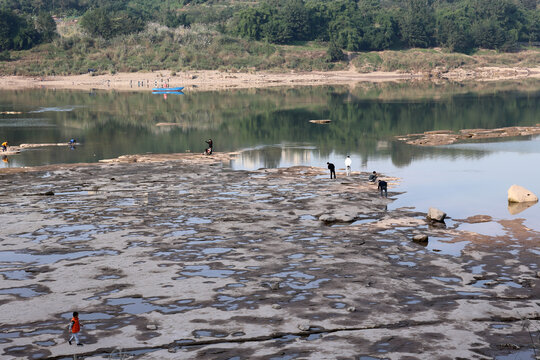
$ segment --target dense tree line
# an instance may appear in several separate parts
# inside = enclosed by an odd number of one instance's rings
[[[334,60],[340,60],[343,55],[341,50],[360,51],[394,49],[415,47],[424,48],[439,46],[458,52],[469,52],[476,48],[485,48],[503,50],[514,50],[519,43],[540,41],[540,7],[537,0],[297,0],[265,0],[255,3],[241,2],[226,6],[213,6],[213,0],[170,0],[163,2],[152,0],[0,0],[0,49],[24,49],[52,38],[50,21],[44,19],[51,14],[81,16],[80,26],[90,35],[109,39],[115,36],[140,32],[150,20],[170,27],[189,26],[193,23],[217,23],[219,30],[233,35],[276,44],[293,44],[298,42],[314,40],[329,43],[329,56]]]
[[[0,52],[4,52],[12,49],[17,50],[28,49],[39,43],[51,41],[56,33],[56,24],[50,15],[44,12],[38,14],[34,16],[19,15],[11,11],[0,9]],[[0,57],[4,58],[5,54]]]
[[[509,0],[467,0],[443,1],[425,0],[389,1],[385,2],[376,0],[338,0],[330,2],[321,0],[269,0],[264,3],[243,10],[237,14],[233,31],[240,36],[277,43],[286,44],[304,40],[316,40],[329,41],[346,50],[355,51],[415,47],[426,48],[434,46],[441,46],[457,52],[467,52],[477,47],[493,49],[511,50],[515,48],[519,42],[533,42],[540,41],[540,11],[535,0],[524,0],[520,2]]]

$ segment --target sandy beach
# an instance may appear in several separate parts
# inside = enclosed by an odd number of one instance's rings
[[[380,82],[414,80],[490,81],[530,78],[540,78],[540,68],[490,67],[480,68],[473,70],[457,69],[450,71],[435,70],[429,73],[376,72],[366,73],[359,73],[353,69],[345,71],[311,72],[298,72],[292,71],[287,73],[255,72],[242,73],[238,72],[224,72],[207,70],[203,71],[188,71],[174,74],[169,71],[159,71],[144,73],[122,73],[101,75],[85,74],[81,75],[36,77],[6,76],[0,77],[0,89],[52,88],[57,89],[73,89],[77,90],[106,89],[121,91],[146,91],[155,87],[178,87],[182,86],[191,91],[204,91],[269,87],[278,86],[351,85],[360,82]]]

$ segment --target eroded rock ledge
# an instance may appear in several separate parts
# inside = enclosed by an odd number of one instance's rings
[[[427,131],[420,134],[411,134],[396,137],[397,139],[412,145],[429,146],[448,145],[460,141],[475,139],[483,139],[507,137],[536,135],[540,134],[540,124],[536,124],[535,126],[521,126],[492,129],[462,129],[457,133],[453,131],[449,130]]]
[[[432,227],[423,213],[404,208],[388,211],[387,206],[397,194],[390,186],[389,198],[382,198],[363,172],[346,177],[339,171],[337,180],[329,180],[326,169],[302,166],[252,171],[234,171],[226,166],[231,153],[212,156],[185,154],[127,156],[96,164],[58,165],[38,168],[0,171],[2,235],[0,239],[0,358],[64,359],[75,354],[100,358],[137,354],[138,359],[292,358],[315,359],[353,358],[484,359],[531,350],[531,338],[524,328],[539,329],[538,234],[517,221],[499,221],[500,235],[492,237],[459,230],[460,224],[488,224],[495,221],[487,216],[453,220],[453,228]],[[81,313],[84,347],[68,346],[65,328],[73,310]],[[418,233],[429,235],[429,245],[414,243],[411,239]],[[321,220],[323,214],[342,220],[328,223]],[[458,245],[458,254],[444,251]]]

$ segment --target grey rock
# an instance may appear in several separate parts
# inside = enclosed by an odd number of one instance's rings
[[[417,234],[412,237],[412,240],[415,242],[419,242],[423,243],[428,242],[428,236],[424,234]]]
[[[536,274],[536,277],[539,278],[540,278],[540,272],[539,270]]]
[[[321,221],[326,222],[335,222],[337,221],[335,217],[336,216],[334,216],[330,214],[324,214],[319,217],[320,222]]]
[[[309,331],[310,327],[308,324],[299,324],[298,327],[299,330],[304,331]]]
[[[351,306],[347,308],[347,311],[350,312],[355,312],[356,310],[356,308],[352,306]]]
[[[157,325],[153,324],[149,324],[146,326],[147,330],[157,330]]]
[[[274,309],[281,309],[282,307],[278,304],[273,304],[272,307]]]
[[[427,216],[428,219],[431,220],[439,222],[444,222],[444,220],[447,214],[440,210],[436,208],[429,208]]]

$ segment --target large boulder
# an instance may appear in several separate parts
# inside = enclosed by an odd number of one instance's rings
[[[538,201],[538,197],[533,193],[531,191],[524,188],[518,185],[512,185],[508,190],[508,201],[511,202],[517,203],[526,202],[536,202]]]
[[[430,220],[440,222],[444,222],[444,220],[447,214],[440,210],[436,208],[429,208],[427,215],[427,218]]]

